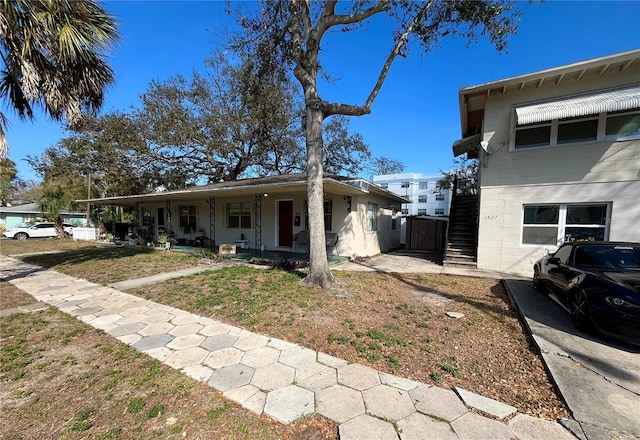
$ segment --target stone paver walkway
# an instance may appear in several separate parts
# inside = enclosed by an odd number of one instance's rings
[[[254,333],[181,310],[149,301],[103,286],[28,264],[9,257],[0,256],[0,278],[10,282],[36,299],[59,309],[199,381],[207,383],[229,399],[258,414],[265,414],[285,424],[312,413],[318,413],[338,423],[340,439],[506,439],[574,439],[573,435],[559,424],[516,413],[515,408],[460,389],[455,392],[379,372],[366,366],[355,364],[281,340]],[[468,410],[473,407],[496,418],[484,417]]]

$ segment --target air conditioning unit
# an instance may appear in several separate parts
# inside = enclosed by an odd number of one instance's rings
[[[363,180],[359,179],[355,180],[351,180],[344,182],[346,183],[357,188],[363,190],[361,191],[369,192],[369,183]]]

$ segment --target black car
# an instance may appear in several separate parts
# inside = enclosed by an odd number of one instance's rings
[[[533,286],[535,290],[553,293],[570,311],[576,328],[587,331],[596,328],[602,333],[627,342],[640,345],[640,243],[606,242],[571,242],[563,244],[555,253],[546,256],[536,262],[534,266]]]

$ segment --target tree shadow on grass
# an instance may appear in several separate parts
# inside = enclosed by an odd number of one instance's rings
[[[58,253],[31,255],[20,258],[23,262],[47,268],[53,268],[57,266],[68,264],[79,264],[93,261],[98,262],[143,254],[149,254],[156,251],[152,248],[137,246],[128,246],[126,247],[98,248],[71,250]]]

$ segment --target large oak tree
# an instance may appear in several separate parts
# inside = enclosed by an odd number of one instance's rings
[[[264,0],[255,16],[242,16],[240,21],[245,31],[235,43],[239,46],[255,46],[255,57],[264,71],[279,70],[292,72],[302,87],[305,105],[303,124],[306,142],[307,164],[307,192],[310,220],[310,271],[304,282],[311,285],[329,289],[335,281],[328,267],[325,244],[323,206],[323,121],[333,115],[361,116],[368,114],[386,79],[396,57],[407,55],[410,39],[416,39],[426,51],[431,50],[444,36],[457,36],[473,41],[485,34],[499,51],[507,45],[506,37],[515,32],[517,14],[511,2],[492,0],[434,0],[424,1],[404,0],[352,1],[340,3],[336,0],[312,1],[306,0],[274,1]],[[318,86],[318,76],[321,71],[320,55],[324,36],[330,31],[353,31],[364,27],[370,18],[383,14],[395,22],[395,31],[389,37],[389,50],[386,59],[382,61],[377,79],[371,86],[371,91],[363,104],[324,101]],[[349,33],[344,32],[344,38],[349,39]]]

